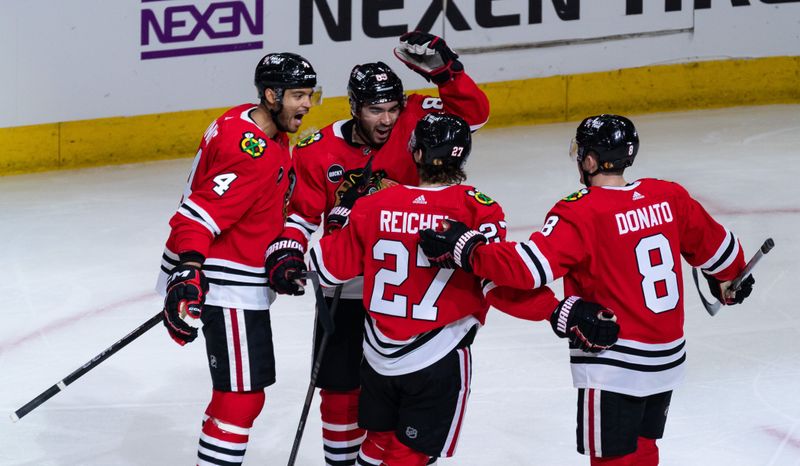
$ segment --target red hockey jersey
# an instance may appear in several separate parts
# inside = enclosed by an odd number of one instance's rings
[[[440,359],[457,345],[471,328],[483,324],[488,307],[481,290],[479,277],[461,270],[433,268],[418,246],[418,233],[421,229],[434,228],[444,219],[455,218],[482,232],[492,240],[499,241],[505,238],[504,214],[500,206],[487,196],[466,185],[436,187],[394,186],[359,200],[351,212],[348,225],[340,231],[324,237],[310,252],[310,267],[319,272],[321,282],[328,286],[337,286],[358,275],[364,274],[363,303],[369,314],[365,324],[364,352],[366,358],[375,370],[384,375],[395,375],[416,371]]]
[[[541,231],[533,233],[528,242],[491,245],[477,249],[472,262],[475,274],[492,280],[495,284],[524,288],[540,287],[563,276],[565,295],[576,295],[614,310],[621,328],[618,345],[597,355],[572,350],[573,379],[577,387],[599,388],[639,396],[666,391],[674,387],[682,377],[685,354],[683,331],[684,316],[683,307],[684,292],[681,258],[722,280],[733,279],[744,267],[743,253],[737,238],[718,223],[679,184],[653,179],[643,179],[623,187],[594,187],[581,190],[559,201],[548,214]]]
[[[283,133],[278,133],[275,139],[269,139],[250,117],[250,112],[256,108],[252,103],[231,108],[208,127],[196,155],[182,199],[176,214],[170,220],[171,232],[163,255],[157,290],[164,295],[168,274],[178,262],[178,254],[188,251],[197,251],[207,257],[202,269],[210,282],[206,301],[209,305],[252,310],[269,309],[269,302],[264,265],[264,255],[268,246],[282,231],[288,202],[294,177],[292,170],[288,137]]]
[[[408,147],[410,137],[419,119],[427,113],[444,110],[463,117],[474,132],[488,120],[489,106],[487,97],[466,74],[460,74],[453,80],[446,83],[439,88],[441,99],[417,94],[410,95],[386,143],[379,149],[353,143],[351,139],[353,120],[338,121],[297,143],[293,156],[297,179],[295,194],[292,198],[285,230],[282,236],[296,239],[306,247],[311,234],[321,225],[323,216],[338,204],[341,193],[355,181],[355,177],[372,156],[372,178],[371,183],[379,189],[398,184],[417,185],[419,181],[416,168]],[[343,288],[342,297],[352,299],[361,299],[361,283],[358,279]]]

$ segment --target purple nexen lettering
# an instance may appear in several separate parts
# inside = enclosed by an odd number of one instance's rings
[[[241,37],[249,39],[264,34],[263,0],[254,0],[255,11],[251,13],[245,3],[240,0],[231,0],[211,3],[203,10],[192,4],[169,6],[160,13],[156,10],[147,8],[141,10],[141,46],[151,46],[151,32],[154,39],[152,45],[169,44],[173,47],[145,51],[141,52],[141,59],[160,58],[263,48],[263,42],[250,40],[230,43],[228,39]],[[185,47],[186,43],[196,40],[201,33],[213,41],[226,40],[224,44]],[[142,0],[143,3],[150,3],[154,0]],[[241,28],[243,23],[246,29]]]

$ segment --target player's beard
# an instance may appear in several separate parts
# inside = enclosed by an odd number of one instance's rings
[[[356,130],[361,138],[371,147],[375,149],[379,149],[383,146],[390,136],[393,129],[393,127],[389,127],[385,138],[382,142],[377,142],[373,136],[376,129],[381,125],[375,125],[371,131],[367,131],[364,127],[360,119],[356,118],[355,121],[355,126]]]

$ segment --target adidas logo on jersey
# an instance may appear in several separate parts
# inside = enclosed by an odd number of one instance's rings
[[[425,195],[421,195],[414,199],[413,204],[427,204],[427,202],[424,196]]]
[[[636,201],[637,200],[644,199],[645,196],[642,195],[636,191],[634,191],[633,195],[632,200]]]

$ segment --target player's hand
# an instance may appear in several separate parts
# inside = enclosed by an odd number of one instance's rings
[[[614,312],[596,303],[586,301],[576,296],[572,296],[563,300],[553,312],[550,319],[551,325],[556,335],[562,338],[569,338],[571,346],[579,348],[584,351],[595,353],[608,349],[615,344],[618,338],[619,329]]]
[[[328,233],[342,228],[347,224],[351,210],[358,199],[372,193],[376,188],[370,184],[369,173],[363,173],[358,177],[357,182],[347,188],[341,195],[338,205],[331,210],[326,217],[325,229]]]
[[[303,248],[298,241],[285,238],[278,238],[268,248],[265,259],[265,267],[268,279],[268,284],[277,294],[285,294],[298,296],[304,294],[304,287],[306,283],[304,277],[307,269],[304,259]]]
[[[208,289],[208,282],[201,269],[190,265],[181,264],[174,268],[167,282],[167,290],[162,317],[163,322],[173,340],[182,346],[195,340],[198,334],[197,329],[183,319],[199,319]]]
[[[485,236],[479,232],[471,229],[463,223],[452,220],[443,220],[442,229],[438,231],[431,229],[420,230],[420,246],[431,264],[443,268],[461,268],[468,272],[472,272],[471,259],[472,254],[477,246],[485,244],[487,240]]]
[[[755,280],[751,274],[746,279],[742,281],[738,290],[731,290],[732,281],[721,282],[712,275],[702,272],[707,281],[712,295],[721,303],[725,305],[730,305],[741,304],[751,293]]]
[[[463,65],[458,60],[458,56],[446,43],[442,38],[425,32],[413,31],[399,36],[400,43],[394,50],[394,55],[411,69],[419,74],[428,81],[440,85],[452,79],[455,75],[463,72]]]

